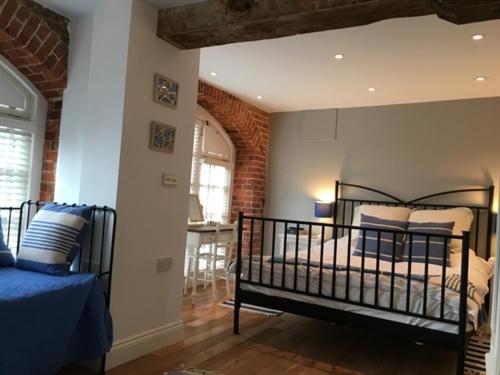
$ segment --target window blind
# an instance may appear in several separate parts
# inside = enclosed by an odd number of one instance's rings
[[[230,175],[230,168],[215,164],[208,163],[204,161],[201,164],[200,172],[199,197],[204,209],[205,220],[227,223],[229,220],[229,213]]]
[[[29,188],[31,164],[32,144],[32,133],[10,127],[0,125],[0,207],[4,207],[11,206],[15,207],[20,205],[24,201],[28,199],[29,193]]]
[[[203,210],[205,221],[212,221],[228,223],[230,218],[229,214],[232,172],[231,163],[225,162],[206,154],[203,150],[205,131],[205,125],[206,121],[197,120],[195,124],[192,167],[191,176],[191,193],[199,196]]]

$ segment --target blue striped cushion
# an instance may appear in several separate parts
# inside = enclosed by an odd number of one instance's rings
[[[450,266],[450,239],[446,239],[446,248],[445,245],[444,238],[440,237],[429,237],[429,264],[442,265],[444,256],[446,260],[446,266]],[[408,232],[416,232],[440,235],[452,235],[453,232],[454,222],[438,223],[423,223],[409,222]],[[412,235],[412,245],[411,262],[421,263],[425,263],[427,237],[422,235]],[[407,236],[406,241],[403,260],[405,261],[409,261],[410,236]]]
[[[14,259],[10,250],[5,243],[3,233],[1,221],[1,218],[0,221],[0,267],[5,267],[12,266],[14,263]]]
[[[381,232],[367,230],[365,240],[365,257],[377,258],[378,242],[378,234],[380,233],[380,239],[379,260],[392,261],[394,252],[394,257],[396,261],[400,261],[404,247],[404,234],[396,234],[395,238],[396,240],[394,247],[394,234],[389,232]],[[400,231],[405,231],[408,223],[400,221],[382,219],[377,217],[361,214],[360,227],[364,228]],[[360,230],[353,255],[362,256],[363,242],[363,231]]]
[[[33,218],[25,235],[20,247],[16,262],[16,267],[39,272],[56,275],[64,275],[68,274],[72,263],[76,257],[80,249],[83,238],[91,213],[91,208],[84,206],[71,206],[52,204],[46,204]]]

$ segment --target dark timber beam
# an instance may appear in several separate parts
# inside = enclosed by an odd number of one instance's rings
[[[387,19],[435,14],[448,21],[458,24],[470,23],[500,18],[500,0],[322,0],[210,0],[205,2],[161,10],[159,12],[157,33],[159,37],[183,49],[198,48],[231,43],[259,40],[364,25]]]

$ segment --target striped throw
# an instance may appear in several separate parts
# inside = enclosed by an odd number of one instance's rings
[[[0,219],[0,267],[5,267],[12,266],[14,263],[14,259],[12,254],[10,250],[5,243],[4,238],[1,220],[1,217]]]
[[[379,257],[380,260],[389,261],[400,261],[404,247],[404,233],[383,232],[371,230],[360,230],[359,236],[356,242],[355,250],[352,255],[359,256],[363,256],[363,242],[364,244],[364,256],[375,258]],[[360,228],[398,231],[405,231],[407,226],[407,222],[382,219],[377,217],[361,214]],[[366,233],[364,237],[363,232]]]
[[[56,275],[64,275],[68,274],[72,263],[81,248],[81,244],[86,227],[91,214],[91,208],[84,206],[70,206],[51,204],[47,204],[34,216],[24,236],[16,262],[16,267],[28,270],[36,271]]]
[[[429,237],[422,235],[415,235],[406,237],[406,241],[403,260],[418,263],[426,263],[427,245],[427,238],[429,241],[429,245],[428,254],[429,264],[441,265],[446,264],[447,267],[450,266],[450,239],[446,239],[442,237]],[[408,232],[417,232],[440,236],[447,236],[452,235],[453,232],[454,222],[440,223],[422,223],[410,222],[408,228]],[[411,255],[410,252],[410,244],[411,246]]]

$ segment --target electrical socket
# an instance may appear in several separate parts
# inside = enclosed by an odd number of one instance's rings
[[[173,258],[171,257],[166,257],[162,258],[158,258],[157,261],[157,272],[163,272],[168,271],[172,268],[173,262]]]

